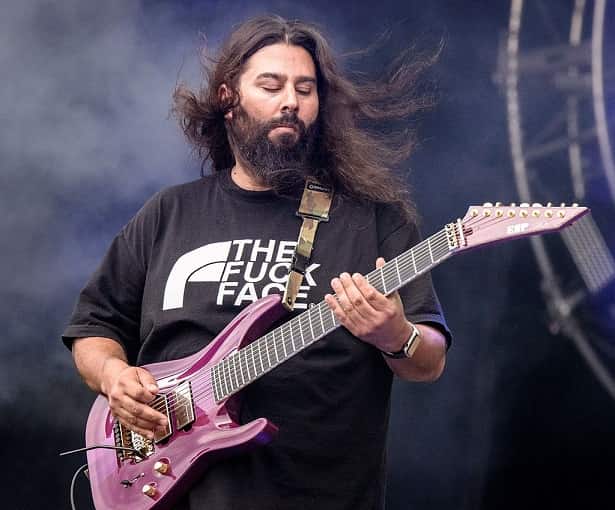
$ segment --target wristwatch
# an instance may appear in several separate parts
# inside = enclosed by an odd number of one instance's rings
[[[400,350],[394,352],[390,352],[381,350],[384,355],[390,358],[396,359],[411,358],[419,344],[421,340],[420,333],[418,329],[414,324],[410,323],[412,330],[411,334],[407,341],[405,342]]]

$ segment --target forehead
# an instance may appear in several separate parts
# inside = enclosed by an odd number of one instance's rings
[[[255,53],[247,60],[241,77],[248,80],[257,78],[261,73],[271,73],[286,77],[291,79],[298,76],[316,78],[316,74],[315,65],[311,56],[303,47],[281,43],[277,43],[262,48]]]

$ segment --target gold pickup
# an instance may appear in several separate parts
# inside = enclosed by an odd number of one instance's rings
[[[176,387],[173,393],[175,395],[173,408],[174,408],[176,430],[187,429],[195,420],[194,404],[191,386],[189,381],[184,381]]]

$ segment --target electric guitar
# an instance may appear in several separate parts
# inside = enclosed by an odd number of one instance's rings
[[[264,417],[242,425],[237,423],[241,389],[340,326],[327,304],[323,301],[270,332],[270,326],[285,314],[279,296],[268,296],[247,307],[232,320],[216,338],[200,351],[183,359],[146,365],[157,381],[160,392],[149,405],[167,416],[169,425],[151,440],[128,429],[112,416],[105,397],[99,395],[90,411],[86,429],[86,444],[89,476],[95,505],[98,510],[167,510],[196,481],[218,456],[237,453],[249,447],[268,442],[278,429]],[[469,208],[464,218],[448,224],[439,231],[367,275],[368,282],[385,295],[391,293],[455,254],[489,244],[562,229],[589,211],[586,207],[527,204],[505,206],[487,203]]]

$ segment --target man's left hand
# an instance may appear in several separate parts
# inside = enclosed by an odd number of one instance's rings
[[[339,277],[332,279],[331,285],[336,295],[326,294],[325,300],[334,313],[339,322],[358,338],[373,345],[378,349],[390,352],[398,351],[410,335],[412,330],[410,323],[406,319],[401,298],[397,292],[393,292],[389,296],[385,296],[368,283],[365,277],[357,273],[351,275],[343,272]],[[377,269],[386,264],[383,258],[379,257],[376,262]]]

